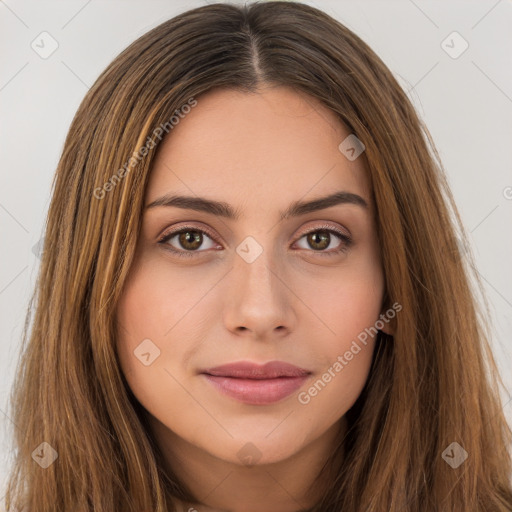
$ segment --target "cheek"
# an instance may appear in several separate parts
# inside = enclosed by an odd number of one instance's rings
[[[365,345],[359,343],[359,347],[353,346],[351,350],[332,354],[331,363],[298,395],[298,401],[308,412],[310,417],[321,418],[320,427],[332,424],[341,418],[351,408],[358,398],[366,383],[370,368],[373,349],[373,341]],[[350,353],[350,359],[346,357]]]
[[[180,349],[180,344],[171,351],[166,347],[164,333],[172,327],[172,323],[168,324],[162,312],[166,309],[159,300],[159,296],[153,292],[149,293],[148,287],[150,283],[146,280],[132,279],[124,291],[117,309],[118,328],[117,333],[117,352],[119,357],[121,369],[133,394],[146,410],[155,415],[168,407],[168,396],[179,397],[179,391],[176,382],[168,372],[168,368],[172,368],[170,357],[181,357],[177,353]],[[170,304],[166,304],[171,312]]]
[[[125,284],[116,310],[117,330],[116,347],[122,371],[134,395],[149,411],[158,400],[158,392],[165,389],[167,394],[175,397],[181,394],[179,385],[172,375],[180,381],[187,370],[190,359],[197,349],[197,340],[202,338],[194,333],[201,325],[202,309],[200,301],[212,286],[211,279],[190,279],[190,273],[180,270],[169,271],[169,266],[147,257],[143,262],[134,265]]]
[[[184,269],[178,269],[170,270],[171,266],[161,259],[146,257],[140,265],[135,265],[128,278],[118,305],[117,314],[119,337],[118,347],[121,352],[133,351],[142,340],[149,338],[164,352],[166,343],[182,329],[184,325],[190,326],[189,315],[197,307],[200,300],[208,291],[212,284],[207,279],[191,278],[192,274]],[[174,350],[180,347],[186,348],[187,339],[183,339]]]
[[[382,294],[380,288],[364,286],[354,282],[337,289],[333,289],[321,299],[324,310],[325,323],[329,325],[331,333],[322,339],[316,350],[321,353],[321,369],[299,398],[299,403],[311,408],[312,415],[321,415],[326,423],[334,422],[347,412],[360,395],[367,381],[374,351],[377,330],[375,324],[379,317]]]
[[[367,380],[371,364],[377,331],[375,324],[379,318],[384,290],[383,274],[377,260],[370,258],[366,260],[362,258],[348,268],[339,268],[339,275],[315,281],[317,293],[309,293],[308,304],[317,314],[318,332],[326,333],[325,336],[316,335],[318,356],[322,370],[299,397],[299,402],[324,416],[327,422],[334,421],[346,412],[358,398]]]
[[[164,347],[165,332],[172,328],[175,309],[172,305],[172,293],[165,295],[161,279],[159,282],[157,269],[147,265],[135,265],[126,282],[118,304],[116,313],[117,327],[117,335],[116,346],[122,370],[134,394],[140,402],[145,389],[157,378],[161,378],[162,364],[168,356],[168,352]]]
[[[313,284],[310,279],[301,281],[299,294],[307,299],[307,304],[316,315],[311,317],[311,322],[317,321],[319,330],[326,334],[323,348],[331,358],[349,349],[351,342],[368,328],[374,326],[380,315],[384,290],[384,279],[379,260],[371,254],[354,255],[351,261],[332,272],[316,276]],[[314,290],[310,289],[314,283]]]

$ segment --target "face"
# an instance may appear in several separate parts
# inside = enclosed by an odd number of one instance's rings
[[[364,155],[349,160],[337,146],[350,134],[333,113],[311,98],[281,86],[248,93],[217,89],[197,99],[197,104],[173,129],[160,147],[147,187],[144,216],[136,256],[118,306],[118,349],[122,370],[133,393],[148,413],[150,421],[160,436],[238,465],[248,456],[258,463],[278,462],[297,454],[334,430],[359,395],[367,379],[375,339],[369,335],[363,344],[361,334],[379,319],[385,289]],[[339,197],[325,204],[314,201],[337,193]],[[191,200],[176,200],[176,196],[189,196]]]

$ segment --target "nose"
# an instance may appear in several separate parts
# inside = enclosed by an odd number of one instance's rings
[[[271,261],[270,251],[265,251],[254,261],[250,263],[241,258],[236,258],[227,286],[227,295],[224,305],[224,322],[227,329],[237,335],[244,334],[262,340],[269,340],[273,338],[285,336],[294,331],[297,321],[296,307],[298,299],[292,291],[293,287],[288,274],[281,265],[277,265]]]

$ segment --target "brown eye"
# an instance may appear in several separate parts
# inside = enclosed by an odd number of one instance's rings
[[[320,254],[329,256],[336,255],[347,251],[352,244],[352,240],[351,237],[338,230],[327,226],[325,227],[317,228],[302,235],[296,243],[299,243],[302,239],[306,239],[306,245],[298,248],[311,250]],[[327,250],[333,243],[338,238],[339,244],[331,248],[331,250]]]
[[[326,249],[329,245],[330,241],[330,234],[326,231],[317,231],[312,233],[307,234],[307,241],[313,249],[318,250],[322,250]]]
[[[167,247],[172,252],[179,256],[194,256],[194,252],[199,253],[206,252],[199,249],[210,249],[216,247],[212,238],[205,230],[191,227],[186,227],[179,230],[174,231],[164,236],[159,242]],[[209,241],[211,246],[205,246],[205,242]]]
[[[202,234],[198,231],[187,231],[189,230],[178,233],[178,240],[180,244],[184,249],[191,250],[197,250],[201,246],[202,240]]]

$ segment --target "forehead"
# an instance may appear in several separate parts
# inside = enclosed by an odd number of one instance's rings
[[[277,208],[299,198],[325,195],[336,190],[345,190],[370,199],[364,154],[351,162],[339,149],[339,145],[350,133],[335,114],[315,99],[286,87],[271,87],[252,93],[229,90],[215,90],[197,98],[197,105],[182,117],[162,142],[153,165],[146,195],[146,205],[164,193],[172,192],[193,195],[205,195],[228,199],[233,203],[250,205],[256,209],[267,209],[271,204]]]

